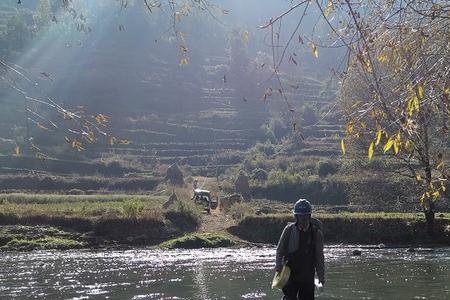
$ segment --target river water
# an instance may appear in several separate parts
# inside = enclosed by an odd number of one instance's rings
[[[193,250],[166,250],[140,249],[121,251],[115,250],[39,251],[21,253],[15,252],[5,252],[0,254],[0,299],[200,299],[280,299],[281,292],[270,288],[273,273],[275,248],[260,248]],[[372,249],[362,250],[362,256],[351,256],[354,247],[332,246],[325,249],[326,263],[326,285],[318,294],[318,299],[450,299],[450,248],[424,249],[411,253],[403,249]]]

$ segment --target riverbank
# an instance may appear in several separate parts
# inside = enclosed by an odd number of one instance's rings
[[[234,206],[228,211],[213,210],[211,214],[202,213],[203,207],[190,201],[188,190],[173,188],[181,200],[176,201],[167,208],[162,207],[168,196],[154,195],[106,194],[88,195],[40,194],[13,193],[0,195],[0,251],[44,249],[59,249],[152,246],[162,246],[173,248],[245,247],[261,244],[276,244],[281,233],[286,224],[292,221],[289,203],[261,200],[252,200],[252,207],[245,203]],[[378,244],[411,246],[436,244],[443,245],[450,245],[450,213],[436,215],[436,235],[432,240],[427,236],[423,213],[381,213],[343,212],[331,213],[332,209],[318,208],[315,216],[322,220],[325,243],[332,244],[348,243],[374,245]],[[168,187],[162,187],[160,191],[165,191]]]
[[[339,213],[335,214],[320,214],[316,215],[323,223],[324,243],[363,244],[372,245],[379,244],[383,244],[387,246],[399,246],[428,245],[450,245],[450,220],[448,214],[437,215],[434,230],[435,234],[433,238],[428,236],[426,230],[426,222],[421,214],[401,213]],[[289,222],[293,221],[292,216],[287,214],[282,215],[248,216],[243,219],[235,226],[229,228],[230,233],[250,242],[276,244],[284,227]]]
[[[59,217],[29,216],[25,218],[11,215],[0,214],[0,251],[26,251],[31,250],[97,248],[116,248],[140,246],[157,246],[165,248],[187,248],[243,247],[261,244],[276,244],[285,225],[293,219],[290,215],[247,216],[232,226],[221,229],[215,227],[216,232],[205,232],[204,227],[185,212],[171,210],[163,213],[163,218],[157,219],[148,217],[128,218],[106,218],[90,219]],[[376,245],[381,244],[385,247],[411,247],[433,245],[450,246],[450,221],[446,216],[436,219],[434,239],[426,234],[425,221],[416,214],[390,214],[362,213],[352,214],[340,213],[317,215],[322,220],[325,244],[347,244]]]

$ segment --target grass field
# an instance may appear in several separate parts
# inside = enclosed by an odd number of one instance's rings
[[[99,217],[112,217],[129,216],[133,214],[136,216],[152,213],[156,210],[160,210],[161,205],[167,198],[167,196],[133,195],[120,194],[104,195],[69,195],[47,194],[29,194],[20,193],[16,194],[0,194],[0,213],[7,214],[12,214],[23,217],[33,215],[72,217],[92,218]]]

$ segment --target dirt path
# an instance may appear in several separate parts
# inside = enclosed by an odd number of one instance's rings
[[[229,215],[222,213],[219,209],[211,210],[211,214],[204,213],[202,220],[202,223],[198,231],[202,233],[214,233],[221,234],[239,243],[244,244],[253,244],[240,238],[228,232],[227,229],[232,226],[236,225],[236,221]]]
[[[204,213],[202,220],[202,223],[199,229],[200,232],[223,233],[227,233],[227,228],[231,226],[235,225],[235,221],[233,220],[231,216],[222,213],[219,209],[211,210],[211,214]]]

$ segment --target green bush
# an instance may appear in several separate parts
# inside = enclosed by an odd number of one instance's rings
[[[251,174],[251,179],[260,181],[264,181],[268,179],[268,173],[264,169],[258,168],[256,169],[254,169]]]
[[[325,180],[321,179],[317,176],[303,176],[297,173],[293,174],[279,170],[274,170],[269,173],[269,179],[263,184],[257,184],[251,186],[252,197],[254,198],[278,200],[291,202],[301,197],[311,200],[315,204],[325,204],[344,205],[348,203],[348,183],[337,178],[329,177]]]
[[[178,228],[182,231],[187,231],[196,229],[201,223],[202,211],[200,207],[189,201],[185,201],[181,200],[176,202],[176,205],[174,209],[170,210],[165,213],[165,217],[170,221],[171,221],[174,226]]]
[[[127,200],[129,201],[125,201],[122,208],[124,217],[130,219],[136,219],[139,213],[141,213],[144,208],[144,205],[140,202],[136,200]]]
[[[339,165],[336,163],[335,163],[328,160],[324,161],[319,161],[317,164],[317,174],[321,177],[325,177],[328,175],[332,175],[336,173],[339,169]]]

